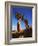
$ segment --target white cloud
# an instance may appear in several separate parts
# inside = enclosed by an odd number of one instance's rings
[[[14,26],[12,26],[12,31],[15,30],[17,31],[17,26],[12,25]]]

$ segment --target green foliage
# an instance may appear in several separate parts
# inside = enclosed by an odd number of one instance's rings
[[[18,14],[17,12],[15,17],[19,20],[20,18],[23,22],[24,19],[24,16],[19,13]]]

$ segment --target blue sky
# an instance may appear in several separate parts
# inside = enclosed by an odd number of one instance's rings
[[[17,12],[21,13],[24,17],[24,18],[28,20],[28,24],[31,25],[32,25],[32,8],[31,7],[27,7],[19,6],[11,6],[11,16],[12,22],[12,26],[16,26],[17,28],[17,23],[18,21],[15,17]],[[25,27],[25,25],[23,21],[21,21],[21,28],[24,29]]]

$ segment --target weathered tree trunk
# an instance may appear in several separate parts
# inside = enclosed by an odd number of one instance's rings
[[[20,32],[20,21],[18,21],[17,26],[17,31]]]

